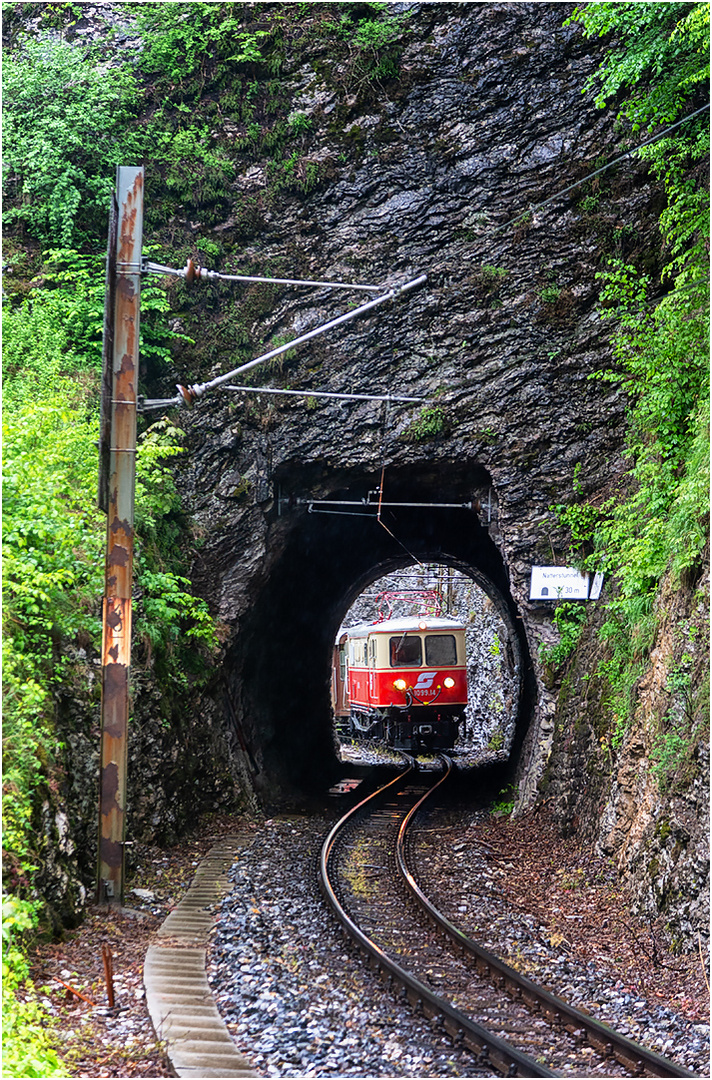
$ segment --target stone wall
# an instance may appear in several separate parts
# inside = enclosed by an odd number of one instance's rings
[[[427,284],[242,378],[309,391],[408,394],[423,398],[423,406],[273,397],[219,390],[180,416],[189,451],[176,466],[176,480],[202,542],[191,571],[195,590],[207,599],[225,631],[210,687],[165,712],[145,657],[137,656],[131,758],[131,835],[173,836],[196,810],[254,796],[272,803],[327,786],[335,765],[329,706],[329,657],[339,621],[367,581],[420,558],[461,567],[485,578],[502,598],[523,667],[512,759],[519,764],[520,806],[535,800],[543,783],[564,825],[604,815],[594,839],[634,876],[645,845],[630,838],[654,835],[663,891],[674,896],[676,863],[665,862],[687,826],[691,803],[665,819],[656,809],[627,828],[621,806],[649,784],[635,763],[641,736],[632,731],[613,786],[592,722],[580,723],[578,705],[589,686],[552,684],[540,660],[540,646],[554,642],[550,605],[528,601],[530,566],[565,561],[566,543],[550,507],[572,501],[574,469],[583,494],[599,493],[621,474],[624,403],[615,387],[588,377],[608,364],[611,326],[597,312],[598,274],[612,254],[656,268],[660,195],[641,163],[626,162],[543,207],[536,206],[628,149],[628,136],[580,90],[601,57],[602,43],[561,25],[575,5],[539,3],[391,4],[390,13],[408,15],[398,79],[354,79],[345,51],[331,58],[323,42],[305,35],[288,46],[279,79],[291,112],[309,120],[291,187],[274,184],[274,162],[239,145],[240,126],[227,105],[210,116],[215,143],[235,158],[237,176],[209,206],[197,189],[169,211],[148,162],[147,242],[205,261],[204,250],[218,251],[216,270],[397,285],[427,272]],[[333,291],[178,283],[168,285],[174,327],[194,340],[176,348],[172,370],[147,372],[148,396],[174,396],[176,382],[188,385],[219,375],[350,308],[358,299]],[[73,823],[69,833],[48,804],[49,825],[89,881],[95,824],[96,701],[88,690],[70,692],[59,707],[68,749],[63,796]],[[308,513],[309,499],[362,499],[381,484],[390,501],[479,503],[479,510],[391,511],[383,522]],[[90,39],[113,5],[85,5],[76,40]],[[121,24],[121,58],[138,46],[126,21]],[[267,93],[265,73],[255,75],[258,97]],[[596,662],[594,645],[580,664]]]
[[[411,543],[469,560],[507,595],[520,628],[529,676],[529,736],[521,790],[531,800],[552,744],[555,694],[545,687],[538,646],[553,639],[550,607],[528,601],[530,567],[564,559],[564,541],[549,507],[572,498],[575,466],[584,492],[596,492],[621,471],[623,402],[611,386],[588,378],[607,363],[609,329],[596,310],[597,274],[609,255],[655,257],[657,193],[639,164],[623,164],[606,174],[592,201],[581,188],[521,220],[527,208],[581,178],[628,145],[580,91],[601,47],[562,25],[568,5],[494,3],[478,5],[411,5],[400,79],[345,93],[337,69],[302,51],[286,63],[293,104],[314,126],[306,158],[330,163],[315,191],[297,196],[269,195],[269,162],[253,161],[234,187],[232,212],[208,231],[233,252],[233,264],[280,267],[281,274],[397,284],[428,272],[427,285],[301,349],[278,366],[250,373],[257,380],[308,390],[367,393],[406,392],[429,400],[422,409],[397,404],[304,401],[216,391],[185,417],[191,453],[179,476],[182,493],[207,540],[194,566],[195,581],[234,634],[227,665],[251,715],[241,719],[259,758],[263,709],[254,672],[260,664],[241,635],[272,631],[287,652],[285,620],[330,621],[358,576]],[[174,298],[187,334],[211,342],[209,356],[197,348],[176,359],[176,371],[154,390],[170,394],[176,381],[191,383],[237,366],[229,345],[230,323],[249,309],[253,356],[348,309],[343,295],[283,289],[260,309],[253,286],[234,296],[209,285],[200,299],[178,286]],[[400,518],[390,546],[363,525],[318,530],[296,499],[364,498],[383,475],[391,498],[459,502],[479,498],[484,509],[471,521],[437,525],[425,515]],[[361,548],[352,566],[341,566],[317,607],[318,584],[288,600],[273,588],[282,567],[289,567],[281,592],[297,590],[303,565],[286,556],[290,546],[321,566],[340,560],[356,540]],[[309,646],[297,666],[317,665],[315,727],[325,725],[324,664]],[[245,238],[240,208],[250,197],[262,207],[259,230]],[[278,702],[266,693],[281,715],[292,711],[286,696]],[[295,687],[311,681],[293,674]],[[277,728],[265,741],[279,742]]]
[[[709,689],[709,572],[705,569],[694,582],[664,584],[657,606],[658,626],[649,665],[634,690],[634,715],[619,739],[611,739],[608,722],[602,723],[605,705],[601,698],[606,682],[595,677],[596,670],[606,658],[606,650],[591,625],[558,683],[551,754],[539,789],[565,834],[577,835],[613,861],[630,891],[632,911],[652,919],[662,914],[671,943],[679,949],[696,949],[700,940],[709,941],[709,746],[708,723]],[[676,709],[685,709],[685,743],[676,745],[667,769],[661,750]],[[680,696],[673,694],[670,677],[680,670],[689,671],[690,681]]]

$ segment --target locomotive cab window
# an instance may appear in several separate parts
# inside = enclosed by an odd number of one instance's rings
[[[404,636],[390,638],[390,663],[392,667],[407,666],[420,666],[422,662],[422,649],[420,636]]]
[[[441,635],[425,635],[425,643],[426,665],[431,666],[448,666],[457,664],[457,655],[456,640],[454,635],[439,634]]]

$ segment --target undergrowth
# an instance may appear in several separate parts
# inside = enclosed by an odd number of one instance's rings
[[[635,709],[637,684],[647,667],[660,619],[659,592],[664,579],[680,585],[696,580],[709,534],[709,273],[706,253],[709,245],[708,187],[702,172],[709,150],[709,119],[704,115],[639,153],[664,189],[667,202],[660,219],[664,267],[661,280],[652,280],[641,268],[612,259],[601,275],[602,316],[614,322],[611,366],[594,377],[619,385],[628,398],[626,450],[627,472],[617,492],[600,503],[582,498],[581,470],[575,475],[576,502],[554,508],[570,531],[572,559],[584,570],[606,572],[612,597],[605,605],[605,618],[598,632],[605,654],[594,676],[604,680],[611,743],[621,743]],[[589,37],[613,31],[615,45],[585,88],[599,87],[597,104],[605,108],[610,96],[618,95],[620,117],[651,130],[691,112],[699,89],[709,75],[709,4],[590,4],[573,12]],[[699,699],[693,711],[678,713],[656,745],[654,774],[663,786],[670,781],[678,762],[700,734],[705,709]],[[558,662],[569,654],[574,626],[556,612],[567,628],[559,648]]]
[[[80,655],[99,651],[105,517],[96,510],[98,413],[103,305],[103,269],[100,261],[71,250],[47,252],[38,284],[16,303],[6,298],[2,309],[5,371],[3,422],[3,888],[14,894],[4,907],[4,959],[5,1074],[19,1077],[62,1075],[40,1032],[40,1009],[26,985],[21,949],[23,937],[34,931],[44,911],[37,893],[40,869],[37,806],[44,799],[56,798],[61,781],[65,748],[55,726],[58,689],[83,676]],[[191,595],[190,584],[182,574],[180,504],[167,461],[181,451],[182,432],[160,420],[141,434],[137,459],[136,510],[136,631],[152,640],[155,666],[170,685],[181,687],[215,645],[214,625],[204,602]],[[170,346],[165,294],[148,289],[142,344],[158,362]]]

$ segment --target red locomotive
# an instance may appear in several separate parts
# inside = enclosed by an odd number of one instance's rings
[[[348,713],[350,731],[386,739],[395,748],[412,750],[453,748],[467,702],[467,686],[464,624],[444,617],[420,616],[389,619],[380,623],[362,624],[340,631],[336,644],[332,694],[337,720]]]

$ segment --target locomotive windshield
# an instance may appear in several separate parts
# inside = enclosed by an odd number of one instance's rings
[[[425,643],[426,665],[431,666],[445,666],[457,664],[457,656],[456,641],[454,635],[426,635]]]
[[[405,634],[399,637],[391,637],[389,642],[390,648],[390,663],[392,667],[405,666],[419,666],[422,661],[422,649],[420,637],[416,636],[407,637]]]

